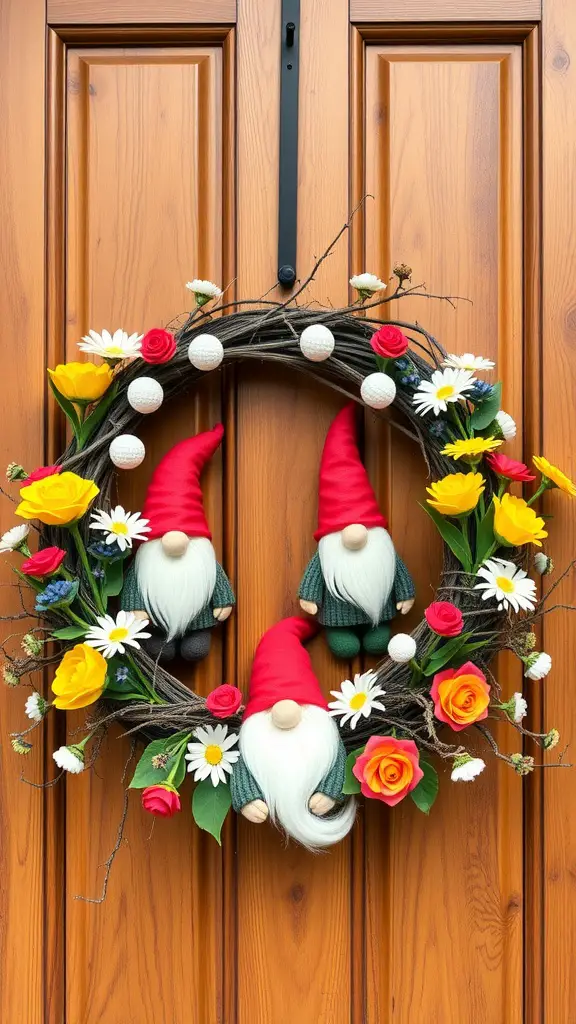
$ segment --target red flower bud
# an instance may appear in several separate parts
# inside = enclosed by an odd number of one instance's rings
[[[151,785],[142,791],[142,805],[145,810],[156,816],[167,817],[171,817],[181,810],[180,798],[176,789],[168,783]]]
[[[148,364],[162,364],[168,362],[174,355],[177,348],[175,339],[171,332],[160,328],[153,328],[147,332],[142,340],[141,347],[141,356]]]
[[[512,459],[501,453],[491,453],[486,457],[486,461],[492,470],[499,476],[512,481],[519,482],[530,482],[535,480],[535,476],[531,474],[529,468],[522,462]]]
[[[217,718],[226,718],[232,715],[238,710],[242,703],[242,694],[240,689],[230,684],[223,684],[213,690],[206,699],[206,705],[208,710]]]
[[[456,606],[449,602],[433,602],[425,611],[425,618],[431,630],[441,636],[448,637],[454,637],[459,635],[463,629],[463,617],[462,613]]]
[[[58,547],[52,546],[40,550],[22,563],[20,570],[23,574],[39,577],[50,575],[57,571],[66,556],[66,552]]]

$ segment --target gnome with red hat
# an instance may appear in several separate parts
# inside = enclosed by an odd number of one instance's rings
[[[406,567],[397,554],[357,447],[354,403],[350,403],[337,414],[328,431],[321,459],[319,486],[318,529],[314,535],[319,547],[307,567],[299,589],[300,605],[305,612],[318,617],[319,622],[325,626],[329,646],[335,656],[347,659],[357,656],[362,648],[369,654],[380,655],[386,651],[390,636],[390,622],[397,612],[407,614],[414,602],[414,585]]]
[[[177,654],[190,662],[206,657],[209,650],[212,626],[229,618],[235,599],[229,580],[216,558],[204,509],[199,479],[203,468],[219,446],[225,430],[219,423],[213,429],[179,442],[163,458],[157,467],[148,488],[142,514],[149,521],[150,533],[140,546],[126,576],[121,598],[123,609],[135,612],[150,620],[154,632],[145,645],[151,657],[171,660]]]
[[[298,842],[311,849],[325,847],[338,842],[351,830],[355,815],[354,798],[341,804],[345,776],[346,754],[336,723],[331,716],[303,642],[311,638],[319,629],[313,621],[291,616],[279,622],[263,635],[256,650],[252,668],[249,693],[239,737],[240,758],[235,765],[231,778],[231,794],[234,808],[252,822],[259,823],[268,818]]]

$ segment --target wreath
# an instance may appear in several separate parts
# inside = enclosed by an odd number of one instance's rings
[[[24,706],[32,725],[11,737],[15,752],[26,754],[31,748],[29,735],[50,712],[90,707],[86,736],[53,752],[61,772],[79,773],[94,762],[104,730],[114,721],[146,744],[129,787],[141,790],[144,809],[162,817],[180,811],[179,790],[188,768],[195,781],[192,807],[195,822],[220,840],[221,826],[232,804],[254,822],[269,816],[302,844],[315,848],[339,840],[353,824],[355,793],[393,805],[409,795],[422,811],[429,812],[438,791],[437,763],[450,763],[452,781],[473,781],[485,767],[473,735],[485,740],[487,752],[525,776],[537,766],[531,753],[501,750],[488,723],[500,719],[548,753],[559,742],[558,730],[533,733],[523,725],[528,703],[520,692],[504,694],[489,665],[500,650],[510,649],[522,660],[526,678],[542,680],[552,667],[549,654],[536,650],[535,622],[549,610],[548,598],[572,566],[540,596],[530,570],[547,577],[554,567],[541,548],[548,531],[536,504],[551,487],[574,497],[576,486],[543,456],[532,459],[539,476],[500,450],[517,433],[513,419],[500,408],[501,386],[486,379],[495,364],[473,354],[449,355],[420,324],[374,318],[373,310],[394,299],[429,293],[412,284],[410,267],[394,267],[393,285],[383,299],[384,283],[369,273],[350,279],[356,300],[341,310],[296,302],[322,261],[288,301],[223,302],[221,290],[207,281],[190,282],[196,308],[172,330],[152,329],[144,336],[91,331],[79,345],[102,362],[72,362],[49,370],[49,384],[72,429],[73,439],[57,464],[29,472],[12,462],[6,476],[22,488],[15,513],[23,522],[3,535],[0,547],[25,559],[13,566],[24,610],[11,618],[37,618],[21,640],[24,656],[14,654],[12,637],[4,641],[4,680],[13,687],[48,665],[56,667],[49,697],[33,689]],[[177,533],[207,538],[198,488],[200,469],[223,438],[221,429],[197,436],[172,461],[147,505],[162,523],[151,535],[150,516],[111,505],[115,472],[140,465],[146,453],[137,432],[143,418],[220,366],[252,360],[273,362],[306,374],[358,404],[386,413],[389,423],[419,445],[430,481],[420,504],[438,529],[444,544],[443,569],[435,597],[413,634],[379,632],[385,655],[376,668],[344,681],[327,705],[304,644],[323,624],[314,587],[325,586],[326,602],[356,606],[340,583],[305,575],[300,595],[303,613],[270,627],[256,650],[247,705],[237,687],[225,683],[204,699],[169,672],[165,640],[150,646],[150,621],[122,602],[134,548],[171,531],[159,508],[176,475],[186,475],[185,516]],[[323,457],[320,501],[325,505],[316,539],[346,528],[387,533],[355,444],[354,406],[347,405],[331,426]],[[318,763],[287,774],[304,778],[298,803],[275,791],[293,716],[303,726]],[[225,613],[235,601],[225,578]],[[38,530],[37,551],[30,553],[31,530]],[[519,497],[517,484],[531,487],[531,496]],[[545,764],[567,766],[561,755]],[[356,502],[347,518],[341,504]],[[379,631],[377,614],[367,632]],[[329,744],[328,763],[318,752]]]

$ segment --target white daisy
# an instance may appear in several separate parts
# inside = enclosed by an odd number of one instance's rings
[[[422,416],[431,411],[437,416],[441,411],[446,412],[449,402],[456,402],[465,397],[465,393],[473,388],[476,380],[469,371],[459,369],[447,368],[443,370],[434,370],[430,381],[422,380],[413,397],[413,403],[417,408],[417,412]]]
[[[362,716],[368,718],[374,708],[384,711],[386,707],[376,699],[387,692],[377,685],[377,676],[375,672],[368,671],[362,674],[356,674],[353,682],[347,679],[342,682],[340,691],[330,691],[336,700],[329,703],[329,715],[334,716],[342,716],[340,723],[341,728],[350,720],[350,728],[354,729]]]
[[[504,440],[509,441],[513,440],[516,436],[517,430],[516,424],[513,418],[507,413],[502,410],[500,410],[496,415],[495,419],[498,424]]]
[[[483,582],[476,584],[474,589],[483,590],[482,599],[487,600],[494,597],[497,601],[499,611],[511,608],[516,612],[521,611],[532,611],[536,603],[536,583],[527,577],[527,573],[512,562],[500,559],[489,559],[478,569],[477,576],[482,578]]]
[[[13,527],[4,533],[0,539],[0,553],[5,553],[19,549],[21,545],[25,542],[30,530],[29,524],[22,524]]]
[[[552,658],[545,652],[535,652],[524,660],[525,668],[524,676],[533,680],[539,680],[546,677],[550,671],[552,666]]]
[[[449,354],[443,362],[442,366],[471,371],[486,371],[491,370],[496,366],[493,361],[480,356],[476,356],[471,353],[464,353],[463,355]]]
[[[130,335],[121,329],[117,329],[113,334],[106,330],[99,334],[95,330],[90,330],[88,336],[83,336],[82,341],[78,343],[79,349],[84,352],[97,355],[108,361],[115,362],[140,355],[142,335],[135,333]]]
[[[78,746],[62,746],[52,754],[53,759],[60,768],[68,772],[75,774],[82,772],[85,766],[83,749]]]
[[[125,645],[138,649],[140,648],[139,640],[150,638],[150,633],[141,631],[149,624],[149,619],[137,619],[132,612],[121,610],[117,613],[116,619],[109,615],[97,617],[98,626],[93,626],[86,634],[85,643],[101,652],[105,658],[110,658],[117,654],[125,654]]]
[[[89,528],[105,532],[107,535],[104,541],[109,544],[117,543],[121,551],[131,548],[133,540],[146,540],[146,534],[150,532],[149,519],[140,518],[140,513],[127,513],[121,505],[118,505],[109,513],[101,509],[92,512],[92,517],[94,521],[89,524]]]
[[[27,699],[25,703],[25,715],[38,724],[44,717],[48,708],[48,705],[45,699],[37,692],[33,692]]]
[[[187,282],[185,287],[192,292],[193,292],[196,298],[197,305],[201,306],[212,299],[217,299],[223,294],[222,290],[215,284],[209,281],[205,280],[194,279],[193,281]]]
[[[239,736],[235,733],[228,735],[228,726],[224,725],[197,727],[194,732],[197,742],[188,743],[185,759],[189,762],[187,772],[194,772],[194,781],[198,782],[210,777],[213,786],[216,787],[221,782],[227,782],[226,772],[230,776],[234,765],[240,757],[240,751],[231,749],[236,743]]]
[[[362,298],[366,298],[381,290],[386,289],[386,284],[379,279],[376,275],[369,273],[364,273],[350,277],[349,282],[350,286],[358,291]]]
[[[485,762],[480,758],[472,758],[467,754],[455,757],[454,766],[451,774],[451,778],[453,782],[463,781],[465,782],[474,780],[484,769],[486,766]]]

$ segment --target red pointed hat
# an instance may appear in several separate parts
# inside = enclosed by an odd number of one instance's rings
[[[141,515],[149,520],[151,531],[147,536],[147,540],[159,539],[168,531],[179,530],[192,537],[212,537],[204,511],[200,477],[203,467],[217,449],[223,437],[224,427],[218,423],[213,429],[181,441],[166,453],[156,468],[148,487]]]
[[[319,630],[314,620],[294,616],[283,619],[264,633],[255,652],[251,674],[249,696],[244,713],[244,720],[255,713],[268,710],[279,700],[290,699],[300,704],[311,704],[327,709],[328,705],[312,667],[310,656],[302,643],[313,637]]]
[[[365,468],[361,461],[357,444],[355,406],[354,401],[345,406],[332,421],[326,437],[321,459],[319,478],[318,517],[318,528],[314,535],[316,541],[330,533],[339,531],[352,524],[361,524],[367,528],[387,526],[387,521],[380,511],[376,497]]]

